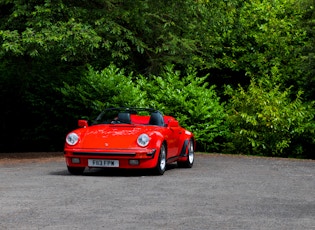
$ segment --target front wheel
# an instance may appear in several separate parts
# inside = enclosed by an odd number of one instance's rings
[[[178,161],[177,163],[179,167],[186,168],[192,168],[194,161],[194,145],[193,140],[191,140],[189,141],[188,150],[187,159],[184,161]]]
[[[71,167],[67,166],[69,173],[73,175],[82,175],[85,169],[84,167]]]
[[[155,168],[155,170],[154,170],[157,175],[163,175],[166,170],[166,149],[165,144],[161,144],[163,145],[161,146],[159,155],[157,164]]]

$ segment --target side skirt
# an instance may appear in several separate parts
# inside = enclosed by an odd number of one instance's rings
[[[167,164],[169,164],[176,161],[180,158],[179,156],[175,156],[175,157],[168,158],[167,160]]]

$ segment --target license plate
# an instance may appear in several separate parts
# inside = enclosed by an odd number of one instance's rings
[[[119,161],[117,160],[110,160],[94,159],[89,159],[88,162],[88,166],[91,167],[119,167]]]

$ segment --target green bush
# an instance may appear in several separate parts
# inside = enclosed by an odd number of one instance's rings
[[[224,106],[220,104],[219,99],[213,87],[209,87],[205,81],[206,77],[200,78],[196,76],[196,71],[192,69],[188,70],[187,75],[182,77],[180,72],[173,69],[173,66],[166,66],[164,72],[159,76],[152,76],[148,79],[142,76],[138,77],[137,84],[141,90],[146,92],[148,106],[158,108],[166,114],[171,115],[177,118],[182,126],[191,131],[195,134],[197,142],[198,151],[215,151],[219,149],[220,145],[226,134],[226,128],[224,123],[225,117]]]
[[[199,151],[209,151],[218,150],[221,138],[225,136],[226,130],[224,124],[225,116],[223,104],[221,105],[213,87],[209,88],[204,78],[198,78],[195,71],[190,70],[186,76],[181,77],[179,71],[174,71],[172,66],[167,66],[161,76],[151,76],[149,79],[143,76],[132,77],[132,74],[125,76],[123,71],[111,65],[102,71],[96,71],[90,67],[87,73],[78,84],[73,85],[65,84],[61,91],[64,96],[64,101],[68,106],[68,115],[74,119],[85,118],[90,120],[95,118],[96,114],[106,107],[127,106],[151,107],[161,110],[164,114],[171,115],[177,118],[181,125],[194,133],[198,144]]]
[[[290,97],[290,89],[281,92],[278,87],[270,88],[267,80],[257,82],[252,80],[247,90],[240,86],[236,91],[227,86],[226,92],[231,98],[229,102],[229,114],[228,119],[231,130],[229,144],[230,150],[245,153],[260,155],[288,157],[311,157],[311,148],[306,148],[314,145],[314,134],[315,130],[314,115],[314,103],[304,104],[301,97],[302,93],[300,91],[293,101]],[[308,139],[303,138],[308,136]],[[304,140],[303,142],[298,140]]]
[[[97,71],[90,67],[85,75],[81,79],[79,83],[72,85],[65,83],[61,91],[64,96],[64,103],[68,105],[69,113],[72,114],[76,114],[76,118],[85,118],[90,120],[95,118],[99,112],[106,108],[110,107],[133,106],[139,106],[144,105],[145,93],[141,92],[131,80],[132,74],[126,76],[123,70],[111,65],[101,71]]]

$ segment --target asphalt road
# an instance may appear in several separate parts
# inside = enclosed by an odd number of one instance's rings
[[[197,155],[194,167],[190,169],[180,169],[173,165],[165,172],[164,176],[154,176],[145,171],[116,171],[96,170],[88,171],[82,176],[73,176],[68,174],[65,164],[60,156],[41,161],[31,160],[7,161],[0,163],[0,229],[43,229],[47,230],[56,229],[138,229],[203,229],[265,229],[302,230],[315,229],[315,161],[275,159],[218,155]]]

